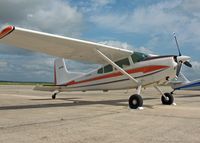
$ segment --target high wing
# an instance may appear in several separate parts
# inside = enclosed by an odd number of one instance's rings
[[[8,26],[1,31],[0,36],[0,43],[5,44],[11,45],[17,47],[37,52],[40,52],[59,57],[78,61],[99,64],[104,64],[108,63],[97,53],[97,49],[103,53],[110,59],[113,61],[116,61],[129,56],[134,52],[132,51],[118,48],[101,44],[92,42],[75,39],[67,37],[50,34],[42,32],[35,31],[21,28],[12,26]]]

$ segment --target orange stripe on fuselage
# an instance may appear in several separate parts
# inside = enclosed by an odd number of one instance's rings
[[[110,78],[120,76],[123,74],[120,72],[115,72],[117,73],[112,73],[96,77],[80,81],[78,81],[76,82],[75,80],[71,81],[66,84],[68,87],[68,85],[72,85],[88,82],[98,80]],[[146,73],[162,69],[165,69],[169,67],[170,66],[164,66],[158,65],[160,66],[149,66],[132,69],[128,70],[125,71],[129,74],[137,73],[141,72]]]

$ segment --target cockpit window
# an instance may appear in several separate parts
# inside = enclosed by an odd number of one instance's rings
[[[112,65],[108,65],[104,67],[104,73],[112,72],[113,70],[113,69]]]
[[[103,68],[100,68],[97,72],[98,74],[102,74],[103,72]]]
[[[143,53],[138,52],[134,52],[131,56],[131,57],[133,61],[133,63],[134,63],[138,62],[143,61],[149,57],[149,56]]]
[[[124,68],[131,65],[130,64],[130,63],[128,58],[127,58],[120,60],[116,62],[115,62],[119,67]]]
[[[113,71],[113,69],[112,65],[107,65],[103,67],[98,70],[97,73],[99,74],[111,72]]]

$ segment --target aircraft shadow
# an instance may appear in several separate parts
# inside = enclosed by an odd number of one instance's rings
[[[65,100],[69,101],[72,100],[81,99],[79,98],[57,98],[55,99],[53,100]],[[38,101],[52,101],[53,99],[49,98],[45,98],[47,99],[31,99],[29,100]]]
[[[93,101],[77,100],[73,100],[76,98],[58,98],[54,100],[61,100],[70,101],[72,102],[64,103],[55,103],[39,104],[22,105],[3,106],[0,106],[0,110],[11,110],[28,109],[33,109],[48,108],[65,107],[78,106],[93,105],[97,105],[97,104],[101,105],[105,105],[120,106],[128,106],[128,99],[124,99],[110,100]],[[39,101],[46,100],[53,100],[51,99],[30,99],[33,100]],[[144,98],[144,100],[153,100],[158,98]],[[153,108],[151,107],[146,105],[145,107],[149,108]]]
[[[196,97],[200,97],[200,94],[196,94],[198,95],[181,95],[174,98],[189,98]]]

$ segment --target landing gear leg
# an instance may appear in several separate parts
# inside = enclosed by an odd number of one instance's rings
[[[172,94],[174,94],[174,90],[175,91],[174,89],[171,93]]]
[[[176,105],[174,102],[174,98],[172,94],[170,93],[163,93],[161,89],[157,86],[155,86],[155,88],[160,94],[161,92],[162,97],[161,95],[161,100],[162,104],[167,105],[173,105],[171,104]]]
[[[56,95],[60,92],[58,91],[54,91],[52,95],[52,99],[56,99]]]
[[[143,104],[143,100],[140,94],[141,90],[141,86],[142,85],[138,86],[137,90],[137,94],[135,94],[131,96],[130,95],[129,102],[129,107],[132,109],[144,109],[142,108]]]

